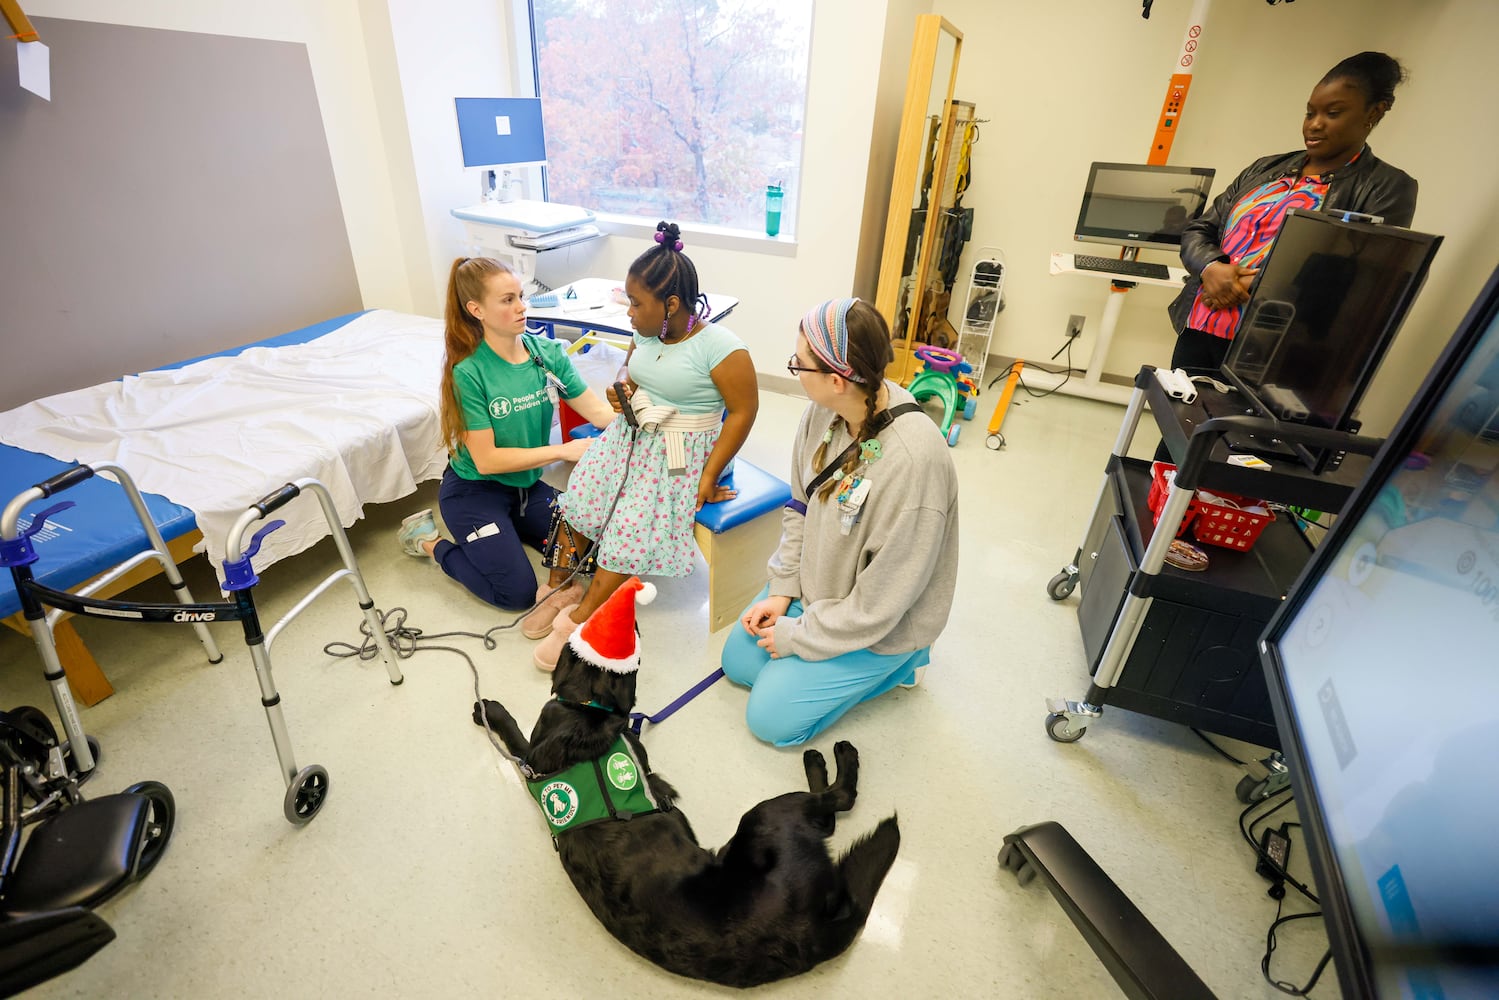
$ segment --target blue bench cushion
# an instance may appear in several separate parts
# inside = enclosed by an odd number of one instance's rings
[[[736,458],[731,473],[722,480],[722,484],[739,491],[735,498],[720,503],[706,504],[697,512],[696,521],[716,534],[721,534],[739,525],[781,508],[791,499],[791,492],[788,484],[741,458]]]

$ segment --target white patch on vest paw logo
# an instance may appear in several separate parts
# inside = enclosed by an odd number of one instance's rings
[[[578,798],[575,789],[566,782],[556,781],[545,786],[542,791],[542,801],[547,818],[554,826],[563,827],[576,816],[578,808]]]

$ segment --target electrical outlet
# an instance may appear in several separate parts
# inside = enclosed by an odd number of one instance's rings
[[[1086,319],[1083,315],[1074,314],[1069,317],[1066,332],[1066,336],[1070,339],[1078,337],[1081,333]]]

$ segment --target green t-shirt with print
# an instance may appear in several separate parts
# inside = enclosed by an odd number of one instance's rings
[[[492,430],[495,447],[536,448],[549,444],[555,409],[547,392],[548,370],[560,381],[559,394],[562,399],[574,399],[588,389],[586,383],[576,371],[561,342],[528,334],[521,337],[532,359],[518,363],[506,362],[484,341],[473,354],[454,366],[453,379],[466,431]],[[483,474],[478,471],[466,446],[461,442],[449,462],[456,473],[467,480],[490,480],[520,488],[531,487],[542,477],[540,468],[507,473]]]

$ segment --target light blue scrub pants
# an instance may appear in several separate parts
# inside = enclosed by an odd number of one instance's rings
[[[726,676],[734,683],[751,688],[745,718],[755,737],[778,746],[794,746],[822,732],[857,704],[878,697],[902,683],[913,683],[916,669],[930,663],[930,646],[904,654],[877,654],[861,649],[828,660],[810,661],[791,655],[773,659],[737,621],[724,647],[721,661]],[[793,601],[786,615],[798,618],[804,611],[799,600]],[[768,583],[754,601],[768,597]]]

